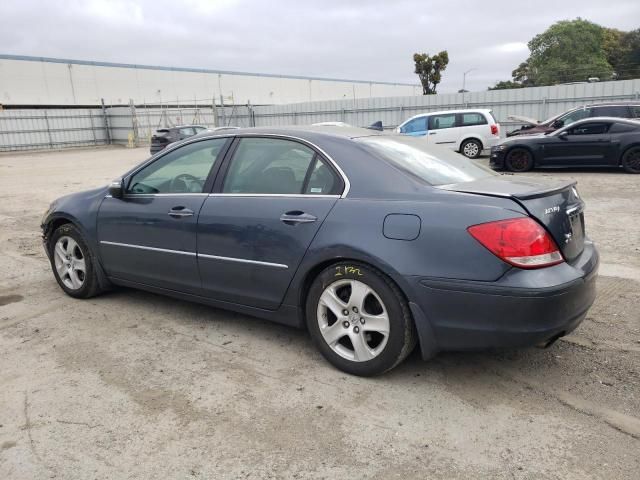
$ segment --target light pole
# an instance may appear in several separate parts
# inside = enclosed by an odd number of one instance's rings
[[[465,99],[466,88],[466,75],[472,71],[477,70],[475,67],[468,70],[463,73],[463,77],[462,90],[463,97],[462,99],[464,104]]]

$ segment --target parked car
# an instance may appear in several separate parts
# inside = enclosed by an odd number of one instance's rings
[[[170,144],[197,134],[207,130],[207,127],[196,125],[183,125],[180,126],[158,129],[151,138],[150,153],[153,155],[167,147]]]
[[[470,158],[478,158],[484,149],[489,149],[500,140],[500,127],[494,118],[490,109],[471,109],[469,110],[452,110],[420,114],[410,118],[395,129],[397,133],[413,136],[425,136],[429,143],[446,146]]]
[[[554,168],[559,167],[620,167],[630,173],[640,173],[640,121],[603,117],[583,119],[550,134],[524,135],[508,138],[492,148],[489,166],[497,170],[506,169],[515,172],[523,172],[538,167]]]
[[[63,197],[52,203],[42,220],[44,246],[58,284],[69,296],[88,299],[115,283],[248,314],[297,327],[306,326],[319,351],[336,367],[355,375],[377,375],[398,365],[418,343],[425,359],[439,351],[547,344],[577,328],[594,300],[598,251],[584,234],[583,204],[572,181],[514,181],[446,149],[432,148],[421,139],[345,127],[310,127],[294,129],[240,129],[193,137],[135,167],[111,185]]]
[[[507,137],[519,135],[528,135],[542,133],[549,133],[580,120],[593,117],[640,118],[640,103],[603,103],[599,104],[586,105],[575,108],[561,114],[554,116],[543,122],[539,122],[531,118],[514,115],[510,115],[509,119],[526,123],[526,125],[507,133]]]

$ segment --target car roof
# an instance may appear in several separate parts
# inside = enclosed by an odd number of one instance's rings
[[[628,124],[636,127],[640,127],[640,120],[636,119],[632,119],[617,117],[601,116],[603,117],[590,117],[581,119],[566,126],[561,129],[562,130],[576,126],[584,123],[597,122],[611,122]]]
[[[208,131],[202,132],[191,138],[198,138],[222,136],[265,135],[276,136],[287,136],[310,141],[315,138],[319,137],[333,137],[350,139],[369,136],[390,135],[397,135],[392,132],[382,132],[371,129],[355,127],[339,127],[328,125],[314,125],[294,126],[272,127],[254,127],[233,129],[218,131]]]
[[[405,123],[410,120],[426,116],[437,115],[441,114],[464,113],[473,113],[480,112],[486,114],[491,112],[491,109],[485,108],[472,108],[470,109],[456,109],[446,110],[427,112],[415,115],[411,117],[402,123]]]

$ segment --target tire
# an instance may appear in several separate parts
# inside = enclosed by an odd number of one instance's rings
[[[354,262],[341,262],[328,267],[317,276],[311,286],[306,299],[306,322],[313,342],[324,357],[335,367],[350,374],[361,376],[372,376],[381,374],[393,368],[404,360],[416,345],[416,333],[409,307],[398,287],[387,277],[368,266]]]
[[[625,171],[629,173],[636,174],[640,174],[640,146],[634,146],[625,151],[621,159],[621,164]]]
[[[469,139],[464,141],[461,145],[460,152],[468,158],[475,159],[481,155],[483,147],[481,142],[475,139]]]
[[[50,263],[56,280],[64,292],[68,295],[75,298],[90,298],[102,292],[99,282],[94,258],[87,244],[79,230],[72,224],[68,223],[57,228],[52,234],[48,243]]]
[[[508,152],[505,161],[505,167],[510,171],[519,173],[528,171],[533,168],[533,159],[532,155],[530,151],[523,148],[515,148]]]

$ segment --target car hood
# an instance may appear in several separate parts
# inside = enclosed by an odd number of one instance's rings
[[[541,124],[541,122],[532,118],[523,116],[515,115],[508,115],[508,119],[536,126]]]

